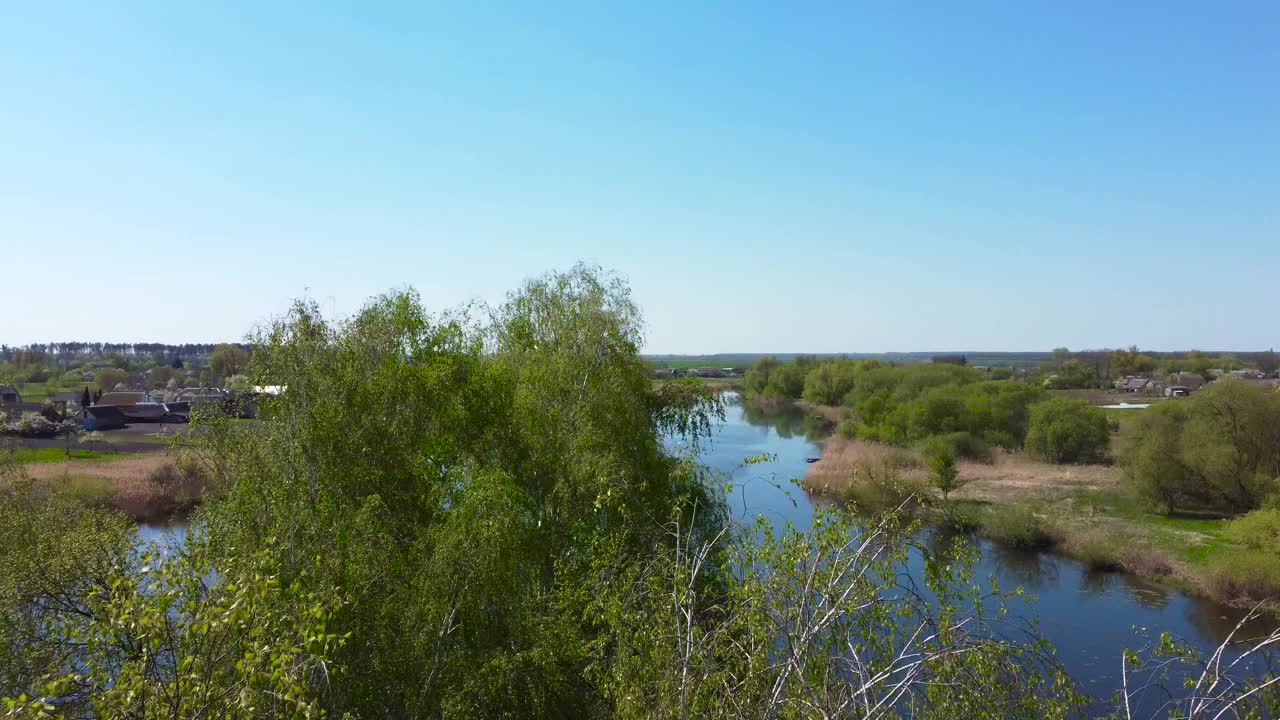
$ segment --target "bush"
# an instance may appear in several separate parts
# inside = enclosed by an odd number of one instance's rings
[[[875,514],[892,511],[905,505],[912,505],[912,498],[921,499],[925,497],[925,488],[917,481],[903,475],[895,468],[887,463],[880,467],[862,466],[854,466],[852,480],[841,490],[841,500],[845,503],[853,505],[856,511]]]
[[[54,437],[60,433],[62,429],[61,424],[53,422],[36,412],[24,412],[18,419],[0,426],[3,434],[26,438],[49,438]]]
[[[954,458],[964,458],[990,464],[993,458],[991,446],[982,438],[965,431],[961,431],[931,437],[920,443],[920,450],[927,458],[946,453]]]
[[[955,457],[952,453],[944,451],[935,453],[928,456],[929,477],[931,482],[942,494],[944,502],[948,501],[950,493],[962,486],[955,463]]]
[[[1070,531],[1058,544],[1065,553],[1080,562],[1088,569],[1098,571],[1118,571],[1125,568],[1120,556],[1123,543],[1117,538],[1112,537],[1098,527]]]
[[[1031,406],[1028,432],[1025,443],[1025,450],[1032,455],[1053,463],[1083,463],[1100,462],[1105,459],[1110,437],[1110,429],[1106,416],[1100,409],[1090,406],[1084,401],[1065,398],[1054,398]]]
[[[1226,537],[1232,541],[1254,550],[1264,550],[1280,555],[1280,510],[1263,509],[1251,512],[1228,523],[1225,532]]]
[[[1258,601],[1280,598],[1280,558],[1275,553],[1259,551],[1225,553],[1219,557],[1209,571],[1206,583],[1212,596],[1221,602]]]
[[[981,534],[999,544],[1019,549],[1040,550],[1053,546],[1053,539],[1044,528],[1041,520],[1027,506],[1011,505],[992,510],[983,520]]]
[[[1126,472],[1140,494],[1166,513],[1178,508],[1245,512],[1263,507],[1277,490],[1276,476],[1280,474],[1280,395],[1233,379],[1225,379],[1203,389],[1187,401],[1163,402],[1140,415],[1125,455]]]
[[[857,421],[852,418],[844,418],[839,421],[835,429],[836,434],[846,439],[851,440],[857,439],[859,425]]]

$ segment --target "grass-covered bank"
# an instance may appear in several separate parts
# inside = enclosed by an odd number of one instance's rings
[[[1022,453],[994,452],[990,463],[967,461],[957,463],[958,486],[945,503],[932,483],[925,456],[915,449],[847,439],[837,435],[825,441],[821,460],[811,465],[804,485],[811,491],[829,495],[861,511],[874,512],[899,505],[912,495],[923,499],[914,505],[927,521],[980,535],[1002,546],[1059,553],[1079,561],[1092,569],[1128,572],[1231,605],[1248,605],[1261,600],[1280,601],[1280,513],[1266,510],[1235,517],[1209,513],[1164,515],[1153,511],[1126,481],[1123,470],[1115,464],[1061,465],[1035,460]]]

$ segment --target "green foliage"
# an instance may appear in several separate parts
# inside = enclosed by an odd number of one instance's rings
[[[1083,401],[1065,398],[1053,398],[1031,406],[1025,449],[1030,454],[1052,463],[1083,463],[1100,462],[1105,459],[1110,438],[1110,427],[1105,413]]]
[[[1139,493],[1164,512],[1180,508],[1244,512],[1261,507],[1266,498],[1277,490],[1276,478],[1280,476],[1280,395],[1230,377],[1207,386],[1185,401],[1161,403],[1143,413],[1134,427],[1125,457],[1126,473]]]
[[[1273,350],[1268,350],[1259,354],[1256,359],[1256,365],[1259,370],[1268,375],[1275,374],[1280,368],[1280,358]]]
[[[983,439],[965,431],[959,431],[929,437],[919,444],[919,448],[926,458],[942,455],[946,455],[954,458],[964,458],[987,463],[992,462],[992,448]]]
[[[0,686],[6,690],[9,717],[45,717],[56,708],[58,716],[159,718],[192,717],[320,716],[320,696],[341,670],[330,660],[344,640],[328,630],[328,623],[343,601],[332,589],[325,595],[303,588],[303,581],[283,586],[271,550],[246,558],[228,558],[217,567],[218,581],[208,582],[213,572],[206,550],[198,544],[178,556],[131,552],[131,530],[114,517],[79,504],[39,496],[22,483],[10,486],[0,510],[0,643],[9,651],[0,655]]]
[[[902,472],[906,463],[914,462],[914,458],[903,457],[899,459],[890,458],[878,465],[854,466],[851,481],[842,487],[840,501],[855,512],[871,515],[880,515],[912,511],[926,498],[927,486]]]
[[[867,706],[897,708],[904,717],[957,718],[1051,718],[1068,716],[1081,699],[1057,669],[1043,645],[1003,641],[993,622],[1018,594],[971,595],[973,551],[959,547],[957,563],[930,563],[922,593],[902,593],[896,576],[909,548],[902,541],[913,528],[901,526],[893,516],[871,525],[855,525],[848,515],[818,512],[813,533],[777,533],[763,520],[756,527],[757,542],[733,544],[729,563],[741,571],[728,591],[700,592],[699,576],[715,568],[705,558],[714,557],[713,545],[690,543],[665,544],[650,569],[617,578],[627,589],[620,603],[603,603],[600,609],[622,627],[616,666],[607,685],[617,718],[859,717]],[[713,627],[698,623],[699,617],[718,618]],[[685,528],[673,521],[671,533],[679,538]]]
[[[979,381],[980,375],[971,369],[950,365],[923,364],[898,367],[882,367],[863,374],[845,401],[857,411],[862,422],[860,438],[898,444],[941,434],[964,431],[983,438],[989,443],[1005,446],[1015,446],[1026,433],[1027,405],[1043,397],[1043,392],[1035,387],[1011,381]]]
[[[1232,521],[1228,524],[1224,533],[1227,538],[1250,549],[1267,551],[1280,556],[1280,510],[1267,509],[1254,511]]]
[[[1126,350],[1117,350],[1112,352],[1111,363],[1113,375],[1120,377],[1135,375],[1145,375],[1154,371],[1158,364],[1151,356],[1140,353],[1136,346],[1132,346]]]
[[[588,611],[607,589],[600,572],[625,572],[669,540],[660,523],[672,507],[698,507],[694,534],[719,532],[726,521],[725,508],[710,497],[707,484],[663,451],[663,434],[705,435],[718,408],[716,397],[693,383],[670,383],[656,390],[637,351],[641,339],[639,315],[624,285],[588,267],[532,281],[489,314],[487,325],[477,328],[466,315],[431,317],[410,293],[379,297],[348,323],[332,326],[311,306],[301,305],[255,341],[254,383],[287,385],[289,391],[263,404],[253,428],[214,417],[209,428],[210,466],[234,479],[225,498],[207,511],[211,547],[254,548],[274,536],[284,547],[282,577],[288,583],[313,548],[325,548],[309,577],[346,588],[352,600],[341,621],[352,637],[337,658],[347,671],[336,709],[391,716],[533,717],[596,713],[604,699],[586,673],[609,636]]]
[[[221,487],[200,511],[190,547],[180,554],[137,553],[125,522],[61,494],[40,496],[13,466],[0,467],[0,681],[11,716],[134,717],[337,717],[632,718],[847,717],[890,709],[907,718],[1031,718],[1071,716],[1080,698],[1043,644],[1008,631],[1006,610],[1017,594],[981,593],[972,575],[973,548],[921,548],[902,508],[925,491],[901,476],[902,457],[860,471],[849,486],[858,504],[880,511],[873,522],[819,510],[812,532],[731,526],[721,479],[668,447],[698,448],[722,410],[719,398],[694,381],[655,385],[639,355],[643,326],[625,284],[591,267],[531,280],[497,309],[431,315],[411,292],[378,297],[347,322],[328,322],[313,304],[299,304],[256,337],[246,381],[289,388],[276,399],[263,400],[253,424],[215,415],[198,419],[190,455],[149,481],[177,494],[188,481]],[[929,465],[937,483],[954,484],[957,453],[976,454],[977,443],[1017,444],[1026,434],[1040,390],[951,365],[886,366],[802,357],[785,365],[763,358],[747,377],[752,393],[788,397],[842,395],[863,429],[900,443],[929,441],[944,449]],[[1043,532],[1029,511],[1013,510],[1001,531],[1016,544],[1035,546]],[[921,586],[905,592],[899,575],[908,558],[925,564]]]
[[[250,358],[248,353],[238,345],[230,344],[221,344],[212,351],[209,357],[209,368],[215,377],[223,379],[243,373],[247,370]]]
[[[746,392],[751,395],[761,395],[765,394],[770,384],[770,378],[773,373],[781,364],[775,356],[763,356],[756,361],[747,371],[744,376],[744,384]]]
[[[934,451],[927,456],[930,480],[933,484],[942,494],[944,503],[948,500],[950,493],[959,488],[961,484],[959,480],[958,473],[955,463],[955,455],[949,451]]]
[[[822,405],[839,405],[850,391],[854,388],[861,363],[845,359],[836,359],[820,363],[805,376],[803,386],[803,400]]]
[[[1094,387],[1097,383],[1094,370],[1082,361],[1073,359],[1062,362],[1052,374],[1045,380],[1044,384],[1047,389],[1077,389]]]
[[[1273,551],[1240,551],[1222,554],[1214,564],[1207,569],[1206,584],[1211,595],[1221,601],[1239,602],[1243,600],[1259,601],[1280,599],[1280,556]]]
[[[1020,549],[1037,550],[1048,548],[1053,544],[1052,538],[1044,528],[1043,523],[1030,508],[1022,505],[1009,505],[989,510],[982,519],[981,533],[999,544]]]
[[[95,372],[95,383],[106,392],[110,392],[119,384],[127,384],[129,380],[129,374],[127,370],[116,368],[105,368]]]

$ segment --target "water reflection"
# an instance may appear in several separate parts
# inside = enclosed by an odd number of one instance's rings
[[[763,409],[735,394],[730,398],[729,402],[741,409],[743,419],[751,426],[771,428],[781,439],[802,438],[818,443],[833,431],[833,424],[823,416],[803,410],[790,403],[779,409],[773,410]]]
[[[986,549],[984,555],[991,557],[993,564],[1004,570],[1006,575],[1029,592],[1037,593],[1046,588],[1058,586],[1060,581],[1058,564],[1055,558],[1036,552],[998,546],[993,544]]]

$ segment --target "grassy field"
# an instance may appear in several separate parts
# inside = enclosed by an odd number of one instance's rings
[[[20,394],[24,402],[30,402],[34,403],[43,402],[48,399],[49,395],[46,383],[25,383],[18,388]],[[96,392],[98,388],[96,383],[90,382],[71,387],[67,387],[57,391],[60,392],[71,392],[82,393],[87,385],[91,394]]]
[[[77,461],[90,460],[114,460],[125,456],[119,453],[82,449],[71,449],[69,454],[65,449],[55,448],[20,448],[15,451],[15,460],[20,463],[42,463],[63,462],[69,460]]]

